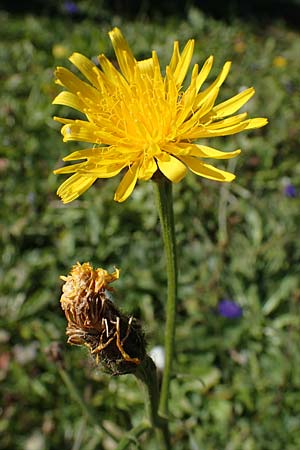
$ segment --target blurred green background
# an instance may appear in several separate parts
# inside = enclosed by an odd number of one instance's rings
[[[23,3],[7,3],[0,15],[0,132],[1,211],[0,360],[1,399],[0,410],[0,448],[4,450],[110,450],[116,447],[113,441],[93,425],[61,378],[58,364],[49,357],[49,346],[54,342],[61,343],[64,368],[97,421],[104,424],[119,436],[143,417],[143,393],[133,377],[111,378],[98,370],[83,349],[66,345],[65,322],[59,303],[61,283],[58,276],[68,272],[73,264],[86,261],[109,270],[118,265],[122,271],[116,286],[115,300],[124,311],[132,313],[144,322],[149,349],[163,343],[164,312],[166,277],[159,226],[151,183],[141,183],[124,204],[113,203],[113,193],[119,180],[99,181],[77,201],[64,206],[54,192],[65,177],[52,175],[52,170],[60,166],[62,157],[80,146],[75,143],[63,144],[58,125],[52,119],[53,114],[72,117],[72,110],[50,105],[59,89],[54,83],[53,71],[56,65],[72,66],[66,59],[75,50],[92,57],[103,52],[114,58],[107,32],[114,26],[120,27],[138,58],[146,57],[155,47],[163,66],[169,61],[174,40],[196,39],[194,62],[202,63],[211,53],[216,57],[211,81],[227,59],[233,62],[231,72],[221,92],[220,101],[230,97],[246,87],[255,86],[256,95],[245,108],[251,116],[267,116],[271,123],[263,129],[210,141],[215,147],[227,150],[244,149],[239,157],[227,163],[216,163],[237,173],[237,180],[229,185],[222,185],[190,175],[174,188],[175,209],[180,273],[176,355],[171,401],[173,450],[300,450],[300,367],[299,338],[300,327],[299,241],[300,171],[299,127],[300,107],[300,35],[294,20],[299,1],[275,2],[273,19],[269,1],[262,2],[256,15],[257,1],[243,11],[238,2],[223,3],[215,1],[209,11],[205,2],[174,2],[168,11],[169,2],[142,2],[137,12],[129,2],[82,2],[31,2],[31,11],[26,11]],[[232,319],[220,316],[217,303],[224,298],[233,300],[243,308],[243,317]],[[140,447],[147,450],[156,449],[155,443],[147,438]]]

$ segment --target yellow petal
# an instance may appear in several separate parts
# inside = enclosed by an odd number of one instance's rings
[[[267,118],[252,118],[254,119],[250,119],[247,121],[248,123],[246,127],[246,129],[250,129],[259,128],[264,126],[269,123]]]
[[[115,193],[114,200],[120,202],[122,202],[126,200],[131,194],[136,184],[138,176],[139,162],[135,162],[128,170],[122,179]]]
[[[213,88],[215,86],[220,87],[223,83],[227,77],[231,67],[231,61],[227,61],[224,65],[221,71],[216,79],[208,89],[209,90]]]
[[[54,115],[53,120],[54,120],[60,123],[65,124],[75,123],[75,120],[62,118],[55,116]]]
[[[78,163],[62,167],[53,171],[54,174],[64,174],[78,172],[78,171],[80,168],[84,168],[86,164],[86,162],[82,162],[84,163]]]
[[[99,62],[104,73],[105,87],[108,92],[113,88],[114,91],[116,87],[121,87],[126,89],[127,85],[127,83],[125,79],[122,75],[106,57],[105,55],[99,55],[98,58]]]
[[[209,74],[213,64],[213,56],[210,56],[205,62],[201,69],[201,70],[197,78],[196,87],[197,92],[198,92],[204,82],[207,78]]]
[[[153,88],[155,92],[155,95],[158,95],[160,99],[165,99],[165,96],[164,81],[162,77],[161,72],[159,61],[157,54],[154,50],[152,53],[153,77]]]
[[[192,73],[191,82],[188,88],[182,95],[180,102],[178,102],[178,107],[180,107],[179,113],[176,122],[176,126],[179,127],[182,122],[191,114],[193,104],[195,99],[196,91],[196,81],[198,73],[198,65],[196,64],[193,69]]]
[[[211,130],[209,124],[207,127],[203,126],[199,126],[198,129],[196,129],[180,136],[183,139],[197,139],[209,137],[225,136],[234,134],[238,133],[242,131],[247,127],[248,123],[249,122],[245,121],[240,123],[239,123],[230,127],[226,127],[216,130],[212,129]]]
[[[200,120],[201,119],[210,112],[214,104],[219,92],[219,88],[215,87],[204,99],[202,103],[198,105],[199,109],[187,120],[178,127],[177,134],[180,135],[187,133],[195,127],[196,129]],[[202,120],[205,121],[205,119]]]
[[[148,74],[151,76],[153,76],[153,72],[154,68],[153,63],[153,58],[150,58],[136,62],[140,72],[144,74]]]
[[[213,113],[217,115],[219,117],[227,116],[233,114],[237,111],[253,96],[255,92],[254,88],[250,88],[221,103],[213,108]]]
[[[176,152],[175,154],[182,156],[193,156],[202,158],[223,159],[230,159],[237,156],[241,153],[240,149],[230,152],[221,151],[211,147],[202,145],[185,143],[178,143],[176,144],[170,144],[163,147],[163,150],[167,150],[170,153]]]
[[[183,156],[179,158],[187,164],[190,170],[194,173],[198,175],[212,180],[224,182],[229,182],[235,179],[235,175],[228,172],[216,168],[208,164],[204,163],[193,157],[187,156]]]
[[[200,119],[202,123],[205,122],[205,119],[202,120],[203,117],[210,113],[213,107],[217,97],[219,93],[219,89],[220,88],[216,87],[207,94],[200,103],[199,101],[195,109],[195,103],[192,107],[193,114],[181,125],[178,131],[180,135],[187,132],[193,128],[198,126]]]
[[[96,148],[82,150],[79,150],[72,153],[63,158],[63,161],[81,160],[84,159],[88,160],[90,162],[94,163],[94,165],[99,165],[106,166],[119,164],[117,165],[121,166],[128,165],[129,156],[133,156],[135,155],[130,155],[118,153],[119,148],[113,147],[100,147]]]
[[[157,165],[154,158],[152,157],[150,158],[145,158],[142,165],[140,166],[139,175],[139,179],[145,180],[149,180],[157,170]]]
[[[126,40],[119,29],[115,27],[112,31],[109,32],[109,36],[111,40],[118,62],[121,72],[123,73],[127,80],[131,80],[133,76],[134,68],[136,61]]]
[[[99,87],[98,78],[97,73],[100,72],[99,70],[92,61],[83,55],[75,52],[69,58],[69,59],[81,72],[88,80],[90,82],[97,88]]]
[[[213,122],[208,124],[207,127],[209,130],[213,130],[224,129],[240,123],[245,122],[246,116],[247,118],[247,113],[243,113],[237,115],[220,120],[214,121]]]
[[[123,168],[127,166],[127,163],[118,163],[108,164],[108,162],[103,160],[103,164],[91,163],[93,164],[86,163],[86,165],[80,169],[79,173],[82,174],[86,174],[86,175],[90,174],[97,177],[98,178],[110,178],[119,174]]]
[[[174,41],[173,48],[173,53],[170,62],[168,66],[169,70],[174,73],[175,70],[180,58],[179,43],[178,41]]]
[[[96,134],[98,130],[94,125],[89,122],[81,121],[77,121],[75,122],[66,124],[62,127],[61,132],[64,137],[63,140],[64,142],[76,140],[84,142],[97,143],[97,139]]]
[[[57,191],[57,193],[61,198],[64,203],[68,203],[79,197],[82,194],[96,181],[97,177],[91,176],[82,175],[75,173],[62,184]]]
[[[177,86],[180,86],[185,78],[186,75],[189,68],[193,53],[194,47],[194,40],[189,40],[186,45],[181,55],[180,56],[179,61],[174,72],[174,76]]]
[[[62,127],[61,132],[64,137],[63,140],[64,142],[76,140],[83,142],[98,144],[117,145],[121,139],[114,133],[102,131],[101,128],[87,121],[81,121],[77,120],[72,123],[68,123]]]
[[[97,158],[104,155],[105,157],[105,151],[106,147],[102,147],[98,148],[95,148],[80,150],[75,151],[63,158],[63,161],[68,161],[84,159],[93,158]]]
[[[191,139],[195,139],[207,137],[225,136],[235,134],[247,129],[259,128],[266,125],[269,121],[265,118],[258,118],[250,119],[239,122],[246,113],[245,113],[224,120],[219,122],[213,123],[203,127],[190,132],[187,134],[187,138]],[[185,138],[184,133],[181,138]],[[223,125],[226,124],[226,126]]]
[[[83,102],[74,94],[66,91],[63,91],[56,96],[52,103],[67,106],[75,109],[79,111],[84,112],[85,106]]]
[[[241,153],[241,150],[239,149],[229,152],[221,151],[207,146],[199,145],[195,145],[193,149],[189,154],[189,156],[195,156],[204,158],[223,159],[230,159],[235,157]]]
[[[157,164],[162,173],[171,181],[175,183],[176,183],[183,179],[187,172],[185,165],[176,158],[170,155],[169,154],[167,160],[159,159],[156,156],[157,162]]]
[[[195,101],[194,108],[198,108],[200,104],[204,101],[205,97],[209,95],[215,88],[220,88],[223,83],[225,80],[229,72],[231,66],[231,62],[227,61],[224,65],[221,71],[215,81],[206,89],[198,94]]]
[[[62,85],[75,94],[79,92],[85,97],[86,97],[96,102],[99,97],[99,91],[87,83],[81,80],[69,70],[62,67],[57,67],[55,74],[58,81]]]
[[[174,118],[176,115],[177,109],[177,105],[179,94],[174,77],[168,66],[166,69],[165,86],[165,87],[167,94],[167,101],[170,107],[170,111],[172,111]]]

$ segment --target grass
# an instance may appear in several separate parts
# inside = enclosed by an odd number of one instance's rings
[[[115,296],[119,306],[138,317],[145,323],[149,349],[163,342],[165,291],[165,266],[161,254],[161,239],[151,183],[141,183],[127,203],[117,204],[111,199],[118,180],[100,181],[79,200],[67,206],[62,205],[54,193],[63,177],[53,176],[52,171],[77,144],[62,144],[57,124],[52,121],[52,115],[69,111],[50,105],[59,88],[52,82],[55,65],[68,65],[65,58],[75,50],[92,57],[101,52],[113,56],[106,33],[114,25],[120,26],[138,58],[146,56],[153,47],[157,49],[163,66],[169,59],[173,40],[196,39],[195,61],[202,62],[210,54],[215,54],[214,76],[228,58],[234,63],[221,95],[224,99],[233,95],[243,86],[255,86],[257,93],[247,109],[252,116],[268,116],[271,124],[265,129],[217,140],[215,147],[227,150],[242,147],[242,155],[234,161],[237,180],[230,185],[222,186],[190,175],[175,188],[176,231],[180,266],[176,359],[170,408],[172,415],[173,449],[218,450],[295,450],[300,448],[300,357],[299,353],[300,303],[299,269],[300,245],[298,240],[300,195],[299,128],[300,105],[299,34],[276,22],[267,27],[235,21],[229,25],[206,17],[199,10],[191,10],[186,20],[168,19],[160,23],[145,21],[127,22],[118,17],[104,23],[85,20],[73,22],[70,18],[0,15],[1,55],[0,80],[1,89],[0,122],[2,140],[0,148],[1,198],[0,374],[1,386],[0,448],[54,450],[58,448],[92,450],[113,448],[111,439],[99,428],[94,426],[94,417],[117,437],[137,423],[143,414],[143,399],[136,381],[129,376],[110,378],[93,366],[84,350],[66,345],[65,320],[59,306],[60,288],[59,274],[66,274],[76,261],[86,261],[110,269],[115,265],[122,269]],[[49,345],[60,342],[62,364],[89,410],[88,414],[63,382],[60,363],[49,356]],[[221,317],[217,311],[218,301],[223,298],[233,299],[243,307],[243,318],[232,320]],[[295,198],[285,194],[287,185],[295,186]],[[148,450],[155,449],[155,443],[149,440],[141,445]]]

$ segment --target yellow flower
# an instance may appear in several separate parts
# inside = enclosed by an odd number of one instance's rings
[[[286,67],[287,63],[287,62],[286,58],[280,55],[278,56],[276,56],[273,60],[273,66],[274,66],[278,68],[282,68]]]
[[[55,58],[62,58],[66,57],[69,53],[69,52],[68,48],[64,46],[59,44],[55,44],[52,48],[52,53]]]
[[[58,174],[74,173],[59,188],[57,193],[65,203],[72,201],[82,194],[99,178],[110,178],[127,169],[115,193],[115,200],[121,202],[127,199],[132,192],[138,180],[150,180],[157,170],[173,182],[179,182],[186,174],[188,169],[200,176],[217,181],[231,181],[236,177],[232,174],[216,168],[205,162],[205,158],[226,159],[234,157],[240,153],[239,149],[232,152],[225,152],[197,143],[198,139],[235,134],[243,130],[263,127],[268,121],[264,118],[247,119],[247,112],[233,116],[254,94],[254,89],[250,88],[215,106],[220,87],[228,75],[231,63],[226,62],[220,73],[211,85],[200,90],[210,72],[213,62],[213,56],[208,57],[200,71],[198,64],[194,65],[189,86],[184,90],[183,85],[193,56],[194,40],[189,40],[180,54],[178,41],[174,43],[173,55],[162,77],[159,61],[155,50],[149,59],[137,61],[134,57],[119,28],[114,28],[109,34],[116,56],[120,71],[103,54],[99,56],[100,69],[82,54],[74,53],[69,60],[80,70],[89,83],[82,81],[70,71],[60,66],[56,71],[56,82],[68,90],[60,93],[52,103],[69,106],[83,113],[87,120],[74,120],[55,117],[63,126],[61,131],[65,142],[74,140],[92,144],[90,148],[76,151],[65,157],[63,161],[84,160],[54,171]]]

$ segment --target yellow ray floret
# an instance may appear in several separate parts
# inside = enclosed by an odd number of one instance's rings
[[[140,61],[136,60],[127,42],[118,28],[114,28],[109,34],[117,59],[119,70],[103,55],[98,56],[100,68],[82,54],[74,53],[69,59],[88,81],[83,81],[66,68],[58,67],[56,71],[56,82],[66,89],[55,98],[53,103],[67,106],[79,111],[85,116],[85,120],[75,120],[56,117],[54,119],[63,124],[61,131],[64,141],[78,141],[91,144],[89,148],[76,151],[65,157],[64,161],[79,161],[56,170],[56,174],[74,174],[58,188],[58,194],[64,203],[71,202],[82,194],[99,178],[110,178],[126,170],[113,198],[119,202],[126,200],[131,194],[138,180],[150,180],[157,170],[175,184],[185,177],[188,170],[205,178],[223,182],[230,182],[236,177],[232,174],[206,163],[206,159],[228,159],[237,156],[241,151],[224,152],[200,143],[201,139],[234,134],[244,130],[261,127],[267,124],[267,119],[263,118],[248,119],[246,113],[234,115],[254,94],[254,89],[250,88],[221,103],[216,103],[220,88],[229,73],[231,62],[226,62],[217,78],[205,90],[201,89],[211,70],[213,62],[212,55],[207,59],[201,69],[195,64],[192,71],[189,86],[184,90],[183,86],[190,66],[194,47],[194,40],[189,40],[181,53],[176,40],[170,62],[165,71],[165,76],[162,75],[157,55],[154,50],[150,58]]]

